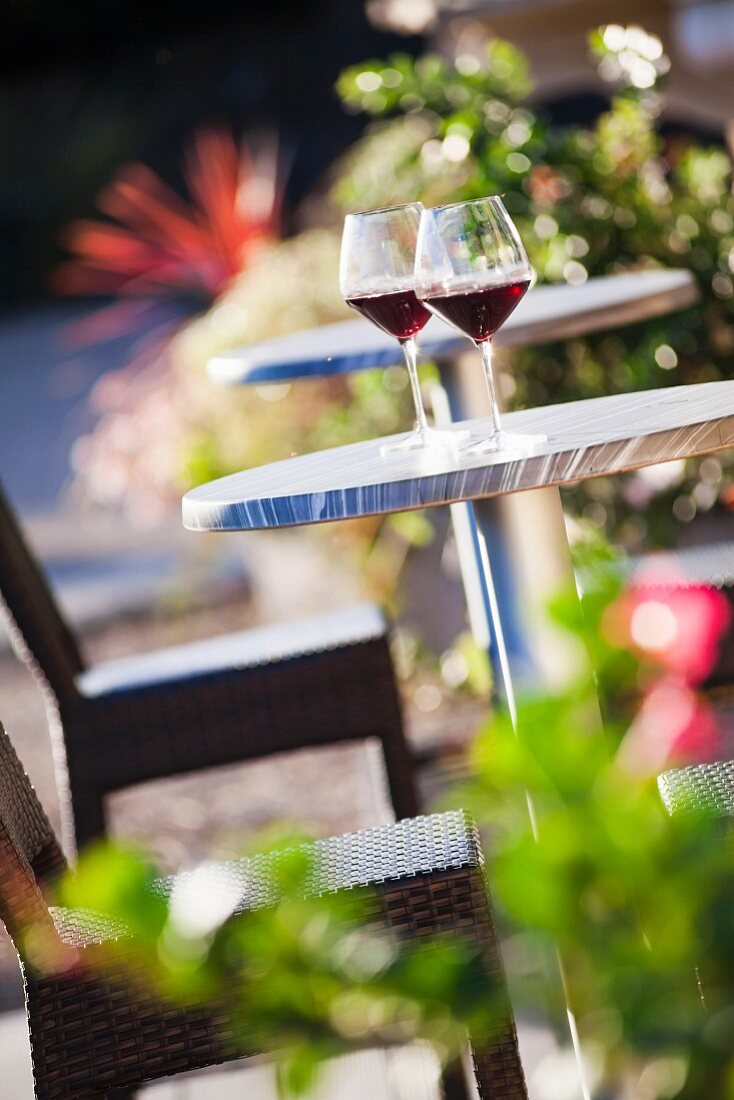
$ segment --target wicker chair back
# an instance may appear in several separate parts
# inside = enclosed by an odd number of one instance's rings
[[[45,681],[58,698],[75,697],[74,677],[84,670],[84,663],[75,638],[60,612],[46,579],[23,535],[13,510],[0,484],[0,611],[6,622],[14,648],[22,660]]]

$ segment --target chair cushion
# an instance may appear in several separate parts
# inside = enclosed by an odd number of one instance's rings
[[[211,638],[98,665],[81,673],[75,681],[79,693],[86,698],[96,698],[168,683],[294,660],[312,654],[355,645],[382,637],[386,632],[386,623],[379,609],[374,604],[364,604],[347,610],[294,622],[266,626]]]

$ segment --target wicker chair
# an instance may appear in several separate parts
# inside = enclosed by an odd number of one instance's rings
[[[41,806],[4,730],[0,727],[0,913],[18,952],[24,976],[36,1095],[40,1100],[73,1100],[116,1093],[146,1081],[252,1054],[239,1047],[223,1014],[211,1007],[178,1007],[163,1002],[146,989],[145,982],[129,982],[133,962],[116,972],[106,955],[104,968],[94,964],[104,940],[120,934],[120,926],[89,914],[49,907],[44,893],[49,882],[66,868],[64,857]],[[482,872],[482,858],[475,829],[463,813],[455,812],[404,821],[316,843],[314,854],[314,891],[328,893],[370,884],[377,890],[379,913],[402,938],[415,939],[442,930],[461,930],[480,947],[504,1008],[495,1033],[472,1037],[476,1083],[481,1100],[526,1100],[527,1096],[493,920]],[[220,864],[221,874],[234,878],[242,900],[239,912],[273,902],[273,890],[267,867],[272,855]],[[35,928],[34,944],[45,943],[56,972],[46,975],[26,957],[30,926]],[[160,880],[161,892],[169,892],[174,880]]]
[[[74,821],[64,820],[64,841],[80,845],[105,832],[105,796],[113,791],[150,780],[295,749],[375,738],[382,744],[392,805],[398,817],[413,816],[418,807],[388,643],[387,627],[379,611],[372,605],[287,627],[246,631],[86,669],[78,643],[58,608],[44,576],[25,541],[9,503],[0,489],[0,609],[4,609],[15,649],[40,680],[47,704],[63,805],[70,803]]]
[[[724,820],[734,817],[734,761],[724,760],[713,763],[689,765],[664,771],[658,778],[658,787],[664,804],[669,813],[676,814],[704,811]]]

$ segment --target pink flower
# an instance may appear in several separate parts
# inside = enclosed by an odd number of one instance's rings
[[[604,625],[607,636],[613,644],[631,649],[648,661],[679,677],[688,684],[696,684],[705,679],[715,665],[721,636],[729,624],[730,612],[727,599],[719,590],[703,585],[689,584],[685,580],[657,575],[642,576],[608,609]]]
[[[723,745],[717,717],[712,707],[686,684],[673,677],[667,677],[656,684],[646,696],[638,713],[620,746],[618,760],[628,771],[641,776],[653,776],[670,767],[709,762],[721,756]]]

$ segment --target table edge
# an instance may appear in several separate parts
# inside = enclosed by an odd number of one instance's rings
[[[494,340],[495,346],[508,348],[529,347],[595,333],[604,328],[610,311],[615,313],[615,329],[637,323],[644,324],[663,315],[695,304],[700,298],[700,290],[693,274],[684,268],[664,268],[649,274],[674,273],[682,277],[679,284],[644,298],[649,311],[643,319],[632,315],[637,305],[636,300],[614,305],[602,305],[583,314],[583,318],[569,318],[549,337],[543,333],[548,321],[524,322],[522,336],[513,337],[513,329],[500,330]],[[268,367],[253,367],[249,376],[245,374],[247,367],[237,366],[230,357],[268,342],[259,342],[213,356],[205,364],[206,374],[214,384],[223,387],[288,384],[296,381],[354,373],[366,369],[382,369],[389,364],[378,362],[369,365],[340,366],[330,370],[323,370],[326,360],[322,355],[299,362],[297,371],[286,370],[274,377],[257,377],[257,371],[268,371]],[[428,356],[439,356],[468,341],[465,336],[447,325],[446,336],[433,341]],[[375,348],[361,354],[363,359],[382,358],[387,354],[386,349]],[[283,338],[294,337],[313,330],[306,329],[287,334]],[[618,276],[599,276],[598,279],[624,278],[624,273]],[[353,319],[346,319],[329,323],[335,325],[348,323]],[[400,356],[396,349],[395,362],[399,362]],[[629,272],[625,274],[644,274],[648,272]],[[344,356],[333,356],[339,362]],[[559,286],[565,284],[543,284],[549,286]]]
[[[533,483],[496,491],[490,491],[469,497],[448,496],[436,501],[408,503],[398,508],[368,510],[355,515],[334,515],[267,524],[212,526],[207,523],[193,522],[193,513],[235,508],[233,504],[225,505],[191,501],[191,491],[182,498],[182,518],[184,527],[188,530],[203,533],[218,533],[283,529],[332,522],[340,522],[421,509],[448,506],[470,500],[475,501],[511,495],[521,492],[572,485],[599,477],[628,473],[661,462],[692,458],[734,448],[734,412],[721,419],[699,421],[684,427],[691,432],[707,428],[720,436],[725,425],[730,425],[731,438],[703,444],[692,449],[679,450],[653,461],[632,461],[621,468],[611,469],[604,465],[575,477],[555,477],[537,484]],[[651,440],[681,431],[681,428],[666,428],[643,437],[619,438],[592,445],[590,449],[635,443],[646,447]],[[296,493],[287,497],[262,498],[269,503],[287,499],[294,502],[308,500],[314,493]],[[433,476],[428,473],[417,478],[408,478],[393,482],[394,486],[424,481]],[[578,453],[578,447],[553,452],[554,457],[572,456]],[[524,469],[538,461],[544,462],[549,455],[528,456]]]

